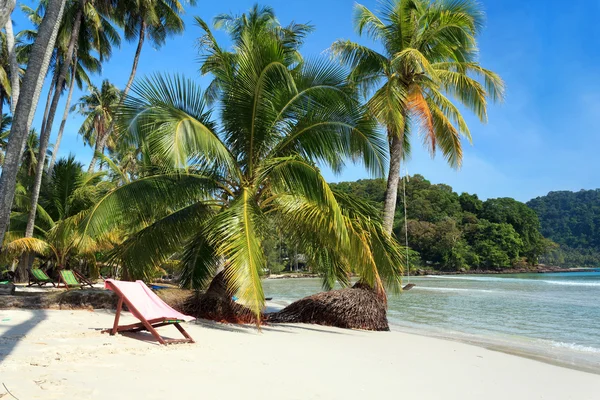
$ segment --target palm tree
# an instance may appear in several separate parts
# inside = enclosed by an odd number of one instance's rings
[[[58,155],[59,148],[69,112],[74,87],[76,83],[78,88],[82,89],[84,83],[89,86],[91,83],[88,73],[100,73],[102,69],[102,62],[110,58],[113,46],[120,46],[121,40],[119,34],[111,24],[108,18],[100,15],[93,18],[87,17],[80,31],[80,37],[69,74],[67,77],[68,94],[61,122],[54,147],[53,156],[48,167],[50,169],[52,168]]]
[[[92,208],[83,230],[93,238],[119,225],[128,232],[128,237],[113,253],[114,261],[125,270],[129,278],[143,278],[148,271],[174,257],[181,258],[181,285],[199,288],[212,278],[223,260],[227,261],[225,276],[228,285],[257,316],[263,310],[264,298],[260,277],[267,265],[262,245],[269,220],[275,220],[290,230],[289,234],[305,251],[310,260],[324,269],[324,286],[332,287],[336,280],[348,285],[350,271],[356,271],[364,281],[384,296],[383,280],[397,288],[400,284],[402,259],[396,243],[381,227],[377,212],[356,200],[331,190],[315,164],[319,163],[340,171],[348,159],[360,160],[372,171],[381,173],[385,160],[385,143],[360,105],[354,91],[346,83],[344,71],[337,65],[321,61],[287,66],[283,42],[270,35],[244,36],[235,44],[235,64],[230,75],[220,82],[219,123],[215,122],[206,106],[205,93],[191,81],[179,76],[166,77],[158,75],[138,82],[120,112],[118,127],[123,139],[135,143],[149,153],[155,169],[144,177],[115,189]]]
[[[157,49],[165,43],[167,36],[184,32],[184,23],[181,17],[184,11],[182,3],[178,0],[126,0],[119,2],[114,14],[123,26],[125,38],[130,41],[137,39],[137,46],[130,75],[123,91],[122,102],[127,97],[136,74],[140,56],[144,44],[147,37]],[[111,125],[108,130],[107,134],[100,138],[99,147],[102,153],[107,142],[115,126]],[[88,172],[93,172],[97,159],[95,152],[89,165]],[[197,4],[195,0],[186,1],[192,5]]]
[[[26,72],[20,90],[20,94],[14,115],[0,180],[0,243],[3,243],[5,230],[9,222],[11,206],[13,202],[20,157],[25,140],[30,128],[32,112],[37,106],[44,78],[48,69],[64,8],[65,2],[61,0],[48,0],[45,16],[39,27],[38,34],[31,50]]]
[[[453,97],[465,107],[473,112],[484,123],[487,118],[487,99],[502,100],[504,87],[500,77],[492,71],[482,68],[476,59],[478,51],[476,37],[482,26],[483,14],[478,3],[473,0],[450,1],[446,0],[390,0],[383,3],[383,8],[378,16],[363,5],[357,4],[355,10],[355,24],[357,31],[380,43],[383,51],[377,51],[347,40],[339,40],[332,45],[333,54],[352,68],[350,79],[360,86],[364,94],[373,93],[368,102],[368,106],[381,125],[387,129],[390,155],[389,173],[384,208],[384,225],[387,232],[392,232],[396,203],[401,160],[410,152],[411,136],[414,126],[418,125],[432,154],[439,148],[452,167],[460,167],[462,160],[461,135],[471,141],[470,131],[459,110],[448,97]]]
[[[94,86],[89,87],[90,94],[82,96],[78,102],[71,109],[86,117],[79,131],[82,136],[85,144],[95,147],[95,156],[103,154],[104,149],[101,144],[106,143],[105,137],[108,133],[117,107],[120,103],[121,95],[121,91],[106,79],[103,81],[100,89]]]
[[[88,2],[87,0],[78,0],[70,3],[66,11],[57,42],[56,67],[59,71],[55,85],[55,91],[52,99],[44,129],[40,134],[40,140],[39,161],[36,172],[35,181],[32,191],[29,222],[25,233],[26,237],[31,237],[34,228],[38,199],[44,173],[46,151],[48,147],[50,135],[59,100],[63,92],[67,74],[72,66],[77,66],[79,50],[80,46],[83,54],[87,55],[93,49],[98,52],[100,62],[110,56],[113,44],[120,44],[120,39],[108,21],[102,16],[106,5],[103,1]],[[81,58],[82,62],[91,58],[86,56]],[[95,68],[99,68],[97,63],[91,63]]]
[[[300,64],[303,60],[299,50],[308,34],[314,30],[314,26],[307,24],[291,23],[284,28],[277,19],[274,11],[271,7],[254,5],[249,12],[240,15],[222,14],[214,18],[214,28],[223,29],[230,35],[232,42],[239,43],[245,35],[259,40],[261,35],[268,35],[281,42],[285,53],[285,65]],[[224,49],[219,45],[206,22],[200,18],[196,17],[196,24],[204,31],[204,35],[197,42],[203,52],[200,71],[203,75],[212,74],[214,78],[211,82],[206,92],[209,103],[218,99],[221,83],[232,71],[236,55],[235,53]]]

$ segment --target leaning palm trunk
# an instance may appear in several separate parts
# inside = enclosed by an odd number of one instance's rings
[[[390,160],[389,171],[385,196],[383,218],[383,227],[388,234],[392,234],[395,213],[397,200],[397,196],[400,174],[400,167],[403,149],[402,148],[402,138],[395,134],[389,132]]]
[[[44,112],[40,132],[44,132],[46,128],[46,122],[48,117],[50,105],[52,101],[52,96],[54,92],[56,82],[58,78],[59,70],[60,69],[56,68],[53,75],[46,100]]]
[[[127,83],[122,93],[120,102],[118,108],[122,106],[131,88],[136,74],[139,61],[145,38],[145,32],[146,26],[143,20],[140,25],[140,30],[138,43],[135,54],[131,72]],[[113,120],[105,133],[96,139],[96,144],[94,153],[88,169],[88,174],[93,172],[99,155],[103,154],[107,140],[114,130],[114,125],[115,121]]]
[[[11,114],[14,115],[19,96],[19,88],[20,84],[19,77],[19,67],[16,56],[15,45],[15,40],[11,18],[9,18],[6,23],[5,27],[10,69],[11,77],[10,76],[11,86]]]
[[[0,26],[4,26],[10,18],[12,12],[16,4],[16,0],[0,0]]]
[[[53,149],[52,156],[50,162],[48,166],[48,172],[51,172],[54,166],[58,153],[59,148],[64,130],[69,113],[70,105],[75,84],[75,70],[78,61],[77,54],[74,54],[73,66],[74,66],[73,72],[70,84],[67,98],[63,115],[61,123]]]
[[[61,0],[49,0],[44,18],[38,29],[38,34],[32,48],[27,70],[22,83],[19,100],[15,112],[11,129],[11,133],[5,156],[5,160],[0,181],[0,243],[3,243],[4,235],[8,224],[13,201],[17,175],[24,145],[37,107],[43,82],[47,71],[64,9],[65,2]]]
[[[30,208],[24,237],[28,238],[32,237],[34,232],[38,201],[44,172],[45,159],[48,146],[54,118],[62,92],[63,86],[72,61],[77,50],[77,40],[83,14],[81,9],[77,14],[72,34],[67,51],[65,55],[65,60],[60,70],[56,83],[55,90],[50,107],[48,117],[44,131],[40,133],[38,159],[31,196]],[[18,275],[21,276],[25,274],[24,268],[29,268],[34,259],[29,255],[23,255],[28,258],[27,262],[22,259],[19,265]]]

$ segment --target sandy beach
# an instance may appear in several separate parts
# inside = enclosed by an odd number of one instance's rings
[[[573,370],[461,343],[397,332],[363,332],[304,325],[292,326],[265,326],[259,334],[255,328],[200,322],[187,324],[186,328],[198,343],[165,347],[157,344],[150,335],[141,333],[114,337],[100,333],[100,329],[111,326],[114,314],[110,311],[22,310],[0,310],[0,381],[17,399],[118,399],[133,398],[156,399],[174,398],[273,399],[369,399],[393,397],[428,399],[572,399],[576,400],[597,399],[600,375]],[[178,333],[172,326],[160,329],[165,336],[178,337]],[[0,398],[12,399],[3,385],[0,389]],[[121,323],[135,320],[126,313]]]

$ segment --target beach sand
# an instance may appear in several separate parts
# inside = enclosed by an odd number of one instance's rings
[[[600,375],[565,368],[457,342],[397,332],[364,332],[305,325],[265,326],[259,334],[254,327],[242,327],[205,322],[186,324],[186,328],[195,340],[195,344],[159,346],[149,334],[140,333],[127,336],[101,334],[100,329],[112,326],[114,313],[109,311],[23,310],[0,310],[0,399],[12,399],[3,385],[18,399],[217,399],[375,399],[379,398],[508,400],[528,399],[567,399],[580,400],[600,398]],[[166,336],[178,338],[179,334],[173,326],[158,329]],[[136,322],[126,312],[121,323]]]

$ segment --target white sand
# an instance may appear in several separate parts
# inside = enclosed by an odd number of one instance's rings
[[[600,376],[561,367],[460,343],[396,332],[374,332],[351,331],[304,325],[264,327],[261,334],[252,328],[206,323],[185,325],[197,344],[160,346],[147,334],[111,337],[98,331],[112,325],[113,313],[104,311],[0,310],[0,400],[11,399],[1,383],[18,399],[245,399],[445,399],[510,400],[527,399],[600,399]],[[158,329],[168,337],[180,337],[173,326]],[[121,322],[135,321],[127,315]]]

